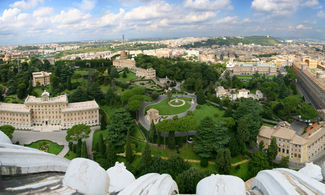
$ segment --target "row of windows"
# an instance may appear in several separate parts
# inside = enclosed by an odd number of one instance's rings
[[[29,114],[15,113],[9,113],[5,112],[7,113],[1,113],[0,116],[2,115],[5,116],[15,116],[24,117],[28,117],[29,115]]]

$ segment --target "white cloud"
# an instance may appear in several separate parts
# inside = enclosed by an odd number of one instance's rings
[[[321,18],[325,18],[325,12],[322,10],[320,10],[317,14],[318,17]]]
[[[296,26],[296,29],[299,30],[306,30],[313,29],[311,27],[307,27],[302,24],[300,24]]]
[[[97,0],[82,0],[80,4],[80,9],[83,10],[91,10],[95,7],[96,1]]]
[[[4,10],[4,11],[1,17],[0,18],[1,21],[6,21],[13,20],[21,11],[20,9],[16,8],[11,8]]]
[[[304,6],[315,8],[319,8],[320,4],[319,6],[319,1],[317,0],[308,0],[304,2],[303,5]]]
[[[252,8],[258,11],[266,12],[270,13],[274,15],[286,15],[291,14],[295,12],[299,6],[300,0],[253,0],[252,4],[251,5]]]
[[[66,11],[62,10],[59,14],[54,17],[52,21],[54,22],[52,23],[63,24],[74,24],[82,21],[89,18],[90,16],[90,14],[85,14],[80,11],[80,10],[74,8]]]
[[[211,0],[213,1],[207,0],[185,0],[184,5],[185,8],[191,8],[197,10],[212,10],[217,11],[223,9],[232,9],[231,3],[230,0]]]
[[[238,23],[238,16],[229,16],[216,20],[216,24],[233,24]]]
[[[33,16],[36,17],[42,17],[49,16],[53,14],[53,8],[49,7],[41,7],[39,8],[33,12]]]
[[[125,14],[125,19],[128,20],[147,20],[159,18],[163,17],[167,17],[169,14],[169,13],[173,11],[173,7],[169,4],[165,2],[159,2],[155,3],[150,3],[152,4],[137,7],[131,10]]]
[[[17,1],[12,4],[10,4],[10,7],[15,8],[27,9],[31,9],[36,7],[41,3],[43,3],[43,0],[20,0],[22,1]]]

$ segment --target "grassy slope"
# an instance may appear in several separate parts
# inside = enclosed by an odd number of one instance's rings
[[[48,140],[39,140],[39,141],[31,143],[32,144],[26,145],[25,146],[37,149],[40,149],[40,143],[50,144],[49,145],[49,147],[48,152],[54,154],[59,154],[61,150],[62,150],[64,146],[62,145],[58,145],[58,144]]]

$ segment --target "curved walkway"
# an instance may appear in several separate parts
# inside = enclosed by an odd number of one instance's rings
[[[139,114],[139,121],[142,126],[146,129],[148,130],[150,129],[150,125],[149,124],[145,118],[145,109],[146,107],[151,105],[160,103],[162,101],[168,97],[166,96],[161,95],[153,102],[143,102],[140,109]],[[178,118],[180,118],[186,116],[187,112],[190,111],[194,111],[197,105],[196,95],[174,95],[171,97],[187,97],[194,98],[194,104],[185,112],[175,115],[171,115],[166,119],[170,119],[174,117],[174,116],[178,116]]]

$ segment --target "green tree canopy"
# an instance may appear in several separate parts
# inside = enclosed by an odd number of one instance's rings
[[[108,127],[108,133],[106,139],[108,142],[112,142],[112,144],[116,147],[124,146],[126,141],[127,132],[130,131],[130,132],[135,128],[134,123],[129,113],[129,112],[124,109],[118,109],[111,115],[110,120]]]
[[[11,139],[12,139],[12,135],[15,129],[13,126],[9,125],[2,125],[4,126],[0,126],[0,130],[5,134]]]
[[[318,112],[316,110],[311,104],[306,104],[305,101],[302,105],[300,110],[301,118],[305,120],[308,120],[316,118],[318,116]]]
[[[269,164],[268,159],[265,153],[263,152],[258,151],[253,154],[252,153],[252,158],[249,162],[248,166],[250,177],[255,177],[258,172],[262,170],[267,169],[269,168]]]
[[[176,181],[179,189],[179,193],[184,194],[195,194],[196,192],[196,187],[198,182],[205,177],[208,176],[208,175],[196,168],[193,168],[193,167],[181,173],[176,177]]]
[[[67,130],[67,134],[66,139],[68,141],[76,141],[84,139],[89,137],[90,129],[90,127],[86,125],[82,124],[78,124],[80,125],[74,125],[71,129]]]

